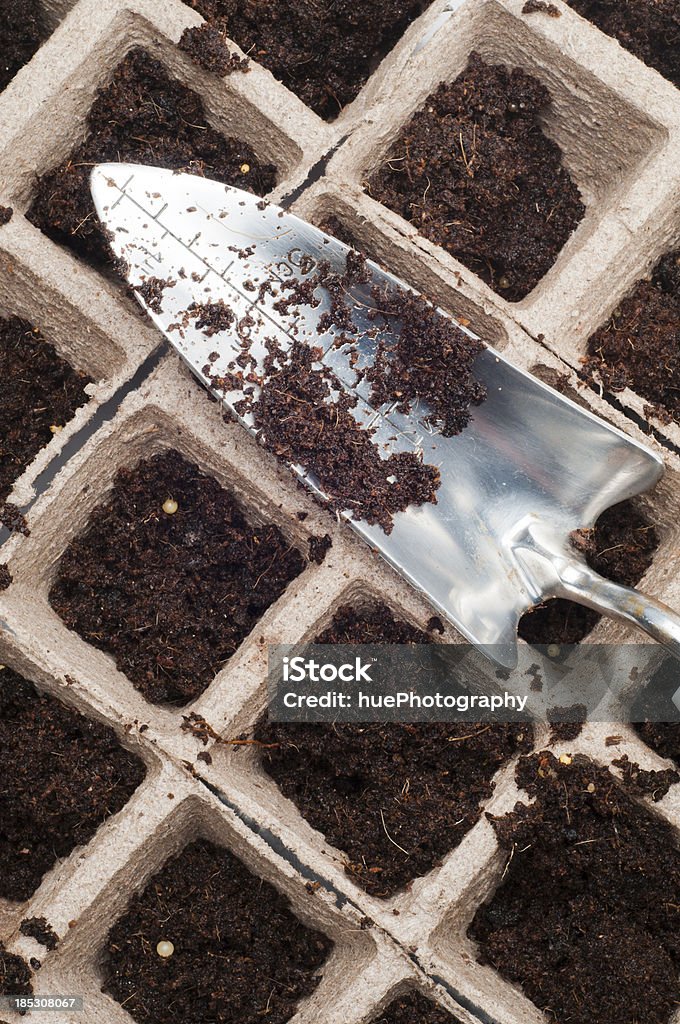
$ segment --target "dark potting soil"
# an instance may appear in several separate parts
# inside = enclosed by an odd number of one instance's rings
[[[554,18],[560,18],[561,12],[557,6],[544,0],[526,0],[522,10],[522,14],[543,13]]]
[[[261,164],[248,144],[236,138],[225,138],[208,124],[201,99],[197,94],[169,76],[160,62],[141,49],[133,49],[117,67],[110,84],[99,91],[88,116],[86,138],[61,165],[39,179],[34,200],[27,214],[28,219],[54,240],[99,266],[112,263],[113,258],[104,234],[95,215],[89,185],[89,176],[93,165],[103,161],[128,161],[194,173],[261,194],[268,192],[276,183],[276,168],[269,164]]]
[[[631,716],[634,720],[633,727],[646,744],[662,757],[668,758],[680,769],[680,722],[675,721],[659,722],[657,718],[664,717],[659,708],[664,707],[664,702],[670,702],[678,688],[678,663],[674,658],[668,657],[658,667],[648,685],[641,689],[631,710]],[[669,713],[668,718],[676,717]]]
[[[658,802],[667,794],[670,788],[680,782],[680,774],[673,769],[651,770],[642,769],[639,764],[630,761],[626,754],[620,758],[613,761],[612,764],[621,770],[626,784],[629,789],[638,791],[639,793],[651,796],[654,802]]]
[[[51,427],[60,428],[71,419],[76,410],[89,399],[83,388],[91,381],[89,377],[72,369],[31,324],[15,316],[5,319],[0,318],[0,504],[8,496],[14,482],[31,462],[39,450],[52,440],[55,432]]]
[[[335,214],[329,214],[325,219],[318,223],[319,229],[332,236],[355,250],[362,250],[360,246],[350,231],[340,219]]]
[[[465,71],[452,83],[443,83],[414,115],[380,167],[365,185],[370,195],[411,222],[425,236],[448,251],[509,301],[518,301],[531,292],[551,266],[585,213],[579,191],[562,164],[562,150],[540,130],[540,113],[551,103],[549,91],[541,82],[519,69],[487,64],[474,52]]]
[[[121,809],[145,776],[145,767],[141,761],[120,746],[113,731],[103,724],[88,719],[49,696],[37,693],[32,684],[6,666],[0,670],[0,858],[0,897],[21,902],[30,897],[57,859],[68,856],[76,846],[86,843],[104,820]]]
[[[608,321],[590,337],[588,347],[587,372],[599,378],[606,389],[615,392],[630,387],[650,403],[650,411],[663,419],[680,421],[680,267],[680,249],[665,255],[652,272],[649,279],[639,281],[629,295],[623,299]]]
[[[30,995],[33,991],[31,979],[32,975],[27,963],[19,956],[8,952],[0,940],[0,995]]]
[[[3,226],[8,223],[11,219],[13,215],[13,209],[10,207],[0,206],[0,226]]]
[[[319,336],[335,328],[335,344],[360,383],[370,383],[369,403],[376,407],[396,401],[399,412],[407,413],[418,398],[427,401],[429,419],[446,437],[459,433],[468,424],[471,406],[482,403],[487,391],[473,376],[473,362],[483,346],[478,340],[469,337],[423,298],[397,289],[387,290],[371,284],[364,254],[349,250],[342,271],[333,269],[327,260],[309,266],[305,277],[281,284],[264,281],[259,293],[272,292],[276,311],[293,321],[293,343],[285,350],[274,337],[264,338],[267,354],[261,366],[252,354],[249,331],[243,332],[241,351],[220,375],[211,369],[219,353],[212,354],[202,370],[217,392],[240,390],[244,396],[233,404],[239,414],[251,414],[262,444],[290,465],[299,464],[317,478],[333,512],[348,511],[356,519],[380,525],[387,534],[392,530],[394,514],[411,506],[435,501],[440,479],[438,468],[424,463],[421,451],[387,452],[374,441],[376,428],[364,428],[353,415],[359,399],[344,387],[331,367],[321,362],[322,349],[295,339],[295,322],[305,307],[317,308],[324,298],[328,307],[317,323]],[[231,328],[236,316],[223,302],[187,308],[184,318],[193,317],[211,333]],[[359,343],[365,337],[375,338],[375,356],[371,367],[358,368]],[[364,306],[370,302],[369,327],[354,320],[351,297]],[[382,329],[393,324],[398,328],[387,336]],[[183,318],[174,327],[183,330]],[[254,382],[263,385],[257,394]]]
[[[57,935],[45,917],[35,917],[23,920],[20,925],[20,933],[33,938],[39,943],[49,950],[55,950],[59,940]]]
[[[42,0],[0,0],[0,92],[6,87],[20,68],[28,62],[47,36],[48,32],[44,20]]]
[[[118,472],[110,497],[92,513],[85,532],[73,541],[63,557],[49,599],[66,624],[94,646],[113,655],[119,670],[153,703],[185,704],[201,694],[269,607],[307,564],[275,524],[253,524],[234,496],[172,449]],[[174,515],[163,510],[167,500],[178,503]]]
[[[307,928],[292,914],[288,900],[268,883],[252,875],[230,852],[204,840],[187,846],[155,875],[142,893],[134,897],[125,915],[115,924],[106,941],[104,970],[106,979],[104,987],[138,1021],[147,1024],[262,1024],[282,1024],[294,1015],[298,1002],[317,988],[319,973],[334,944],[323,934]],[[160,940],[174,944],[174,954],[162,959],[156,951]]]
[[[459,1024],[455,1017],[419,992],[412,991],[395,999],[376,1017],[372,1020],[370,1024]]]
[[[0,563],[0,591],[7,589],[11,585],[13,578],[6,563]]]
[[[253,59],[268,68],[274,76],[324,119],[333,120],[347,104],[354,99],[374,69],[393,47],[411,22],[429,5],[429,0],[367,0],[360,4],[345,0],[320,5],[313,0],[280,0],[276,4],[265,0],[188,0],[189,4],[210,22],[214,22]]]
[[[659,541],[656,530],[636,507],[627,501],[614,506],[602,513],[592,531],[580,531],[576,540],[591,567],[605,577],[621,584],[635,586],[650,566]],[[518,630],[519,636],[529,643],[538,645],[578,643],[593,629],[601,617],[598,613],[579,604],[559,598],[549,600],[521,617]]]
[[[179,41],[179,47],[185,52],[198,64],[206,70],[221,77],[231,74],[237,71],[244,72],[249,71],[249,61],[230,51],[226,43],[225,34],[217,25],[207,23],[185,29]]]
[[[591,21],[607,34],[614,37],[626,48],[647,64],[656,69],[666,78],[680,88],[680,8],[676,0],[565,0],[569,5],[581,15]]]
[[[458,844],[480,817],[482,804],[493,791],[493,775],[517,752],[531,748],[532,735],[529,726],[467,723],[399,724],[386,723],[286,724],[260,720],[254,735],[261,744],[262,766],[310,824],[324,835],[329,844],[346,853],[345,869],[356,883],[374,896],[385,899],[431,869]],[[428,643],[428,635],[393,616],[386,604],[375,604],[365,608],[341,607],[329,627],[314,640],[318,644]]]
[[[493,966],[507,979],[522,986],[526,995],[558,1024],[618,1024],[644,1021],[648,1024],[667,1024],[680,999],[680,905],[674,896],[680,889],[680,851],[674,828],[638,803],[608,771],[579,756],[566,766],[546,752],[521,758],[517,771],[518,783],[535,802],[528,806],[519,802],[509,815],[491,820],[507,859],[503,878],[493,896],[478,909],[468,933],[479,945],[479,961]]]
[[[669,723],[646,722],[636,724],[634,728],[645,742],[661,756],[668,758],[676,763],[680,768],[680,723]]]

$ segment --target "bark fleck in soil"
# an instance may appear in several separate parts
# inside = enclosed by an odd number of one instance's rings
[[[374,723],[300,724],[270,723],[262,718],[254,733],[258,742],[274,745],[261,753],[263,767],[311,825],[322,833],[329,844],[346,853],[346,871],[357,884],[379,899],[389,897],[438,864],[480,818],[483,802],[492,794],[494,774],[517,752],[531,748],[532,734],[529,726],[469,723],[397,724]],[[386,604],[375,604],[365,608],[341,607],[329,627],[314,640],[318,644],[428,643],[428,635],[393,616]]]
[[[113,731],[98,722],[87,719],[53,698],[37,693],[31,684],[9,668],[0,669],[0,821],[0,898],[22,902],[30,897],[57,859],[67,857],[74,848],[87,842],[106,818],[120,810],[145,776],[144,763],[120,746]]]
[[[452,83],[442,84],[412,118],[382,164],[365,185],[369,194],[411,222],[425,236],[448,251],[509,301],[519,301],[532,291],[551,266],[585,213],[578,189],[563,166],[561,149],[540,130],[540,113],[551,103],[549,91],[541,82],[519,69],[487,64],[474,52],[465,71]]]
[[[283,1024],[294,1015],[298,1002],[317,988],[320,971],[334,944],[323,934],[307,928],[292,914],[288,900],[268,883],[255,877],[227,850],[202,840],[185,848],[156,874],[141,894],[134,897],[125,915],[115,924],[106,941],[105,988],[136,1020],[145,1024],[204,1024]],[[155,952],[159,941],[171,941],[175,948],[173,955],[164,959]]]
[[[100,91],[87,117],[87,137],[61,165],[39,179],[35,197],[27,214],[28,219],[55,241],[68,247],[97,266],[112,264],[113,257],[95,214],[89,186],[89,177],[93,164],[105,161],[126,161],[190,172],[265,195],[276,183],[276,167],[260,163],[250,146],[242,140],[224,137],[208,124],[202,102],[198,95],[168,75],[160,62],[141,49],[135,49],[116,68],[111,83]],[[251,168],[246,176],[240,169],[245,163]]]
[[[40,0],[0,0],[0,91],[4,90],[14,76],[31,58],[47,36],[47,28],[44,22],[43,7]]]
[[[508,980],[522,986],[526,995],[557,1024],[616,1024],[644,1020],[648,1024],[667,1024],[680,1001],[680,906],[672,895],[680,890],[680,851],[675,829],[637,802],[609,771],[578,755],[568,767],[546,752],[521,759],[517,771],[518,783],[535,802],[528,806],[519,802],[511,813],[491,820],[507,860],[504,876],[493,896],[478,909],[468,933],[479,945],[479,960],[494,967]]]
[[[647,64],[656,69],[676,86],[680,86],[680,8],[676,0],[565,0],[576,12],[596,24],[602,31],[616,38],[626,48]]]
[[[6,563],[0,563],[0,591],[5,590],[11,585],[13,578]]]
[[[577,539],[589,565],[604,577],[629,586],[635,586],[650,566],[659,541],[656,531],[641,512],[629,502],[623,502],[605,511],[599,518],[592,531],[581,531]],[[601,617],[597,612],[565,599],[551,599],[524,615],[520,621],[518,634],[529,643],[539,645],[578,643],[593,629]]]
[[[11,219],[13,215],[13,209],[9,207],[0,206],[0,226],[3,226],[8,223]]]
[[[114,656],[119,670],[152,702],[183,705],[201,694],[265,612],[307,564],[274,524],[252,524],[236,498],[172,449],[118,473],[110,497],[93,512],[85,532],[73,541],[62,559],[50,596],[51,604],[66,623],[88,642]],[[168,498],[178,503],[177,512],[168,515],[162,508]]]
[[[424,0],[383,0],[357,4],[350,0],[336,0],[331,4],[319,4],[312,0],[221,0],[188,0],[189,4],[210,22],[214,22],[253,59],[263,65],[318,114],[327,120],[333,120],[347,104],[354,99],[374,69],[397,42],[407,27],[429,4]]]
[[[404,995],[397,997],[370,1024],[458,1024],[457,1018],[417,991],[412,991]]]
[[[587,372],[601,380],[606,390],[617,392],[629,386],[651,404],[651,411],[662,419],[680,421],[680,249],[665,255],[652,272],[649,279],[639,281],[629,295],[623,299],[608,321],[591,336],[588,345]]]
[[[40,449],[53,440],[54,432],[49,428],[64,426],[88,399],[84,389],[90,378],[73,370],[31,324],[15,316],[0,320],[0,504],[8,496],[14,482],[28,466]]]

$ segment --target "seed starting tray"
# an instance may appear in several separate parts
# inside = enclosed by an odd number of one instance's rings
[[[327,125],[254,61],[248,74],[219,79],[196,66],[176,46],[184,28],[201,23],[200,17],[178,0],[83,0],[45,5],[53,34],[0,96],[0,203],[15,211],[0,233],[0,314],[22,316],[38,327],[69,363],[93,377],[88,401],[17,480],[9,499],[26,510],[30,536],[1,534],[0,563],[7,563],[14,582],[0,594],[0,661],[32,679],[41,689],[114,728],[122,744],[144,760],[148,775],[121,811],[102,825],[90,842],[53,867],[31,899],[20,905],[0,900],[0,938],[9,951],[42,961],[32,980],[35,994],[83,994],[92,1024],[131,1024],[125,1008],[101,992],[100,953],[111,924],[168,858],[200,834],[232,850],[250,870],[287,894],[298,917],[336,942],[316,992],[300,1004],[293,1024],[369,1024],[398,993],[415,986],[450,1010],[462,1024],[545,1024],[548,1018],[494,970],[480,965],[466,931],[476,909],[501,881],[506,860],[484,815],[440,866],[388,901],[369,896],[344,873],[344,852],[330,848],[264,772],[254,749],[200,738],[181,728],[186,714],[200,715],[223,741],[249,732],[266,706],[267,643],[294,643],[317,635],[342,603],[381,599],[400,617],[423,629],[432,609],[345,528],[332,520],[239,426],[227,421],[118,287],[37,230],[25,218],[37,177],[59,163],[81,139],[94,94],[129,50],[141,45],[201,97],[213,127],[243,139],[280,170],[273,201],[289,200],[297,214],[319,224],[334,214],[374,259],[471,325],[519,366],[577,391],[587,407],[663,456],[668,471],[654,492],[637,499],[660,535],[660,546],[639,588],[679,608],[680,586],[675,567],[680,549],[680,427],[646,419],[643,399],[629,391],[610,397],[583,386],[579,376],[588,338],[638,279],[680,241],[680,101],[675,88],[559,0],[560,18],[522,14],[523,0],[437,0],[407,31],[352,104]],[[177,449],[238,496],[253,520],[273,521],[303,553],[310,535],[330,534],[334,543],[321,565],[311,564],[291,583],[200,697],[181,710],[149,704],[107,656],[68,630],[47,601],[60,556],[110,490],[116,471],[169,447]],[[409,118],[439,82],[457,77],[475,48],[486,60],[521,66],[547,84],[554,100],[545,129],[559,144],[588,209],[584,219],[538,287],[520,303],[507,303],[461,264],[367,194],[364,186]],[[645,769],[669,767],[628,726],[617,726],[620,744],[606,746],[607,723],[587,725],[577,740],[552,746],[556,754],[583,752],[605,766],[625,753]],[[504,813],[520,798],[511,761],[498,774],[486,811]],[[21,920],[44,915],[61,941],[52,953],[18,931]],[[640,642],[638,633],[604,619],[587,638],[591,642]],[[651,807],[680,828],[680,784]],[[63,1012],[58,1024],[80,1024],[83,1014]],[[536,735],[535,750],[548,748],[547,728]]]

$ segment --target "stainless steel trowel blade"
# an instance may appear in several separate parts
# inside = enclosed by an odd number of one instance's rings
[[[489,346],[477,359],[474,373],[488,388],[488,399],[473,411],[470,424],[459,436],[444,438],[428,425],[421,408],[404,417],[389,408],[371,409],[359,387],[359,417],[378,428],[375,440],[389,450],[419,451],[442,472],[437,504],[412,507],[395,516],[392,534],[360,521],[350,525],[474,644],[487,647],[496,661],[511,668],[516,662],[516,631],[520,615],[555,592],[552,580],[532,554],[536,544],[568,557],[570,531],[591,526],[606,507],[654,486],[663,470],[660,458],[515,366]],[[211,388],[205,368],[216,351],[210,374],[220,374],[242,349],[233,329],[207,338],[185,315],[188,306],[223,300],[235,313],[238,332],[248,331],[255,351],[264,353],[263,338],[275,336],[283,346],[290,345],[291,331],[326,349],[324,358],[351,389],[351,376],[332,347],[332,334],[320,339],[316,327],[326,305],[287,317],[275,311],[272,295],[258,293],[262,281],[306,277],[322,259],[343,271],[348,247],[313,227],[250,194],[195,176],[135,165],[105,164],[93,170],[92,189],[98,215],[111,234],[113,251],[126,263],[128,280],[136,289],[153,277],[165,282],[159,312],[140,299],[150,316],[204,384]],[[374,281],[396,287],[407,286],[369,262]],[[353,298],[355,321],[369,323],[360,295]],[[240,392],[217,395],[231,409]],[[295,467],[306,483],[320,491],[319,484]]]

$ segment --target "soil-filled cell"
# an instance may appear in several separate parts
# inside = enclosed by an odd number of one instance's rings
[[[675,897],[680,889],[680,851],[677,834],[672,826],[643,807],[609,771],[580,756],[564,765],[547,752],[520,759],[517,780],[533,803],[520,803],[507,815],[492,821],[507,862],[498,889],[477,911],[468,933],[479,944],[478,958],[524,989],[525,995],[558,1024],[631,1024],[643,1020],[649,1024],[668,1024],[677,1009],[680,998],[680,905]]]
[[[75,847],[87,843],[104,820],[121,809],[145,776],[145,767],[139,759],[121,747],[113,731],[101,723],[88,719],[51,697],[37,692],[31,683],[9,668],[0,666],[0,898],[21,902],[30,897],[39,885],[44,874],[61,858],[67,857]]]
[[[276,525],[252,523],[236,498],[173,449],[139,463],[135,468],[119,470],[111,494],[91,515],[85,531],[73,541],[62,558],[50,595],[51,604],[68,626],[93,645],[114,656],[118,668],[149,701],[182,706],[201,694],[270,606],[307,564]]]
[[[89,186],[89,177],[93,166],[99,162],[120,161],[155,166],[197,174],[263,195],[272,189],[276,181],[276,169],[272,164],[261,163],[248,143],[238,138],[226,138],[209,125],[200,96],[169,76],[160,62],[141,49],[135,49],[117,66],[110,83],[99,91],[87,119],[87,135],[62,164],[39,179],[28,219],[54,240],[98,266],[110,264],[113,260],[106,238],[97,220]]]
[[[134,897],[125,915],[115,925],[107,938],[104,964],[105,990],[121,1003],[134,1020],[148,1024],[226,1024],[283,1024],[295,1014],[298,1002],[317,988],[320,971],[333,945],[326,936],[303,925],[291,911],[289,901],[272,886],[251,874],[229,851],[206,841],[197,841],[168,862],[139,895]]]
[[[527,725],[456,723],[405,724],[381,723],[291,724],[260,721],[255,736],[262,745],[262,766],[312,826],[322,833],[330,844],[346,853],[345,869],[353,880],[371,894],[386,899],[438,864],[457,845],[481,816],[483,805],[493,791],[493,776],[517,751],[531,749],[532,734]],[[329,627],[315,639],[319,644],[429,643],[428,635],[397,619],[384,604],[361,608],[341,606]]]
[[[561,148],[542,131],[541,116],[551,103],[550,91],[539,80],[520,69],[488,64],[473,52],[466,68],[454,82],[441,84],[416,112],[364,187],[370,195],[412,223],[420,233],[449,252],[505,298],[517,302],[529,294],[549,270],[585,213],[578,188],[563,165]]]

